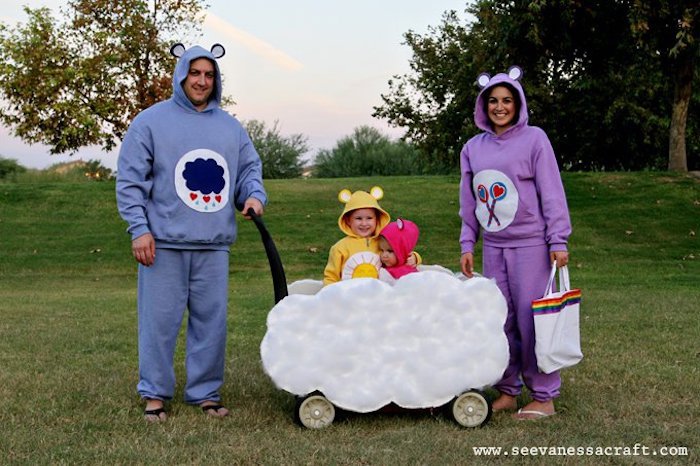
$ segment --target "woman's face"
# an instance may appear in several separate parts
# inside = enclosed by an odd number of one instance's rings
[[[518,112],[513,94],[507,87],[501,86],[495,86],[491,91],[487,101],[487,114],[493,126],[494,132],[499,135],[510,127]]]

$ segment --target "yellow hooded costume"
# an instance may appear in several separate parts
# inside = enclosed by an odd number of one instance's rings
[[[381,262],[379,256],[379,244],[378,237],[381,231],[391,220],[390,215],[380,207],[377,201],[383,197],[383,191],[378,187],[373,187],[369,193],[364,191],[357,191],[353,193],[346,189],[342,190],[338,197],[341,202],[345,203],[345,207],[338,220],[339,229],[347,235],[331,247],[329,254],[328,262],[324,271],[324,285],[334,283],[342,279],[362,277],[368,277],[377,278]],[[355,235],[346,221],[346,214],[360,208],[374,208],[377,213],[377,226],[372,236],[366,238]]]

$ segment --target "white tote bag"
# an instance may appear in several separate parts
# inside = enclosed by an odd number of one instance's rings
[[[559,288],[558,292],[553,291],[554,279],[557,269],[555,261],[550,275],[543,298],[532,301],[532,308],[535,332],[535,351],[539,370],[547,374],[577,364],[583,357],[580,344],[579,311],[581,296],[580,289],[570,289],[568,269],[565,265],[559,269]]]

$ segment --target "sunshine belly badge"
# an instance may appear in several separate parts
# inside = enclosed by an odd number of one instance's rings
[[[480,224],[484,230],[492,232],[501,231],[510,225],[515,218],[518,209],[519,197],[514,184],[508,176],[497,170],[482,170],[473,177],[472,185],[477,203],[475,213]]]

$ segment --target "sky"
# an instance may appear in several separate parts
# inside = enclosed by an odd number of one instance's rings
[[[312,156],[322,149],[332,149],[340,138],[351,135],[354,129],[363,125],[373,126],[391,138],[403,136],[403,130],[389,127],[386,121],[372,118],[373,107],[381,104],[381,94],[389,91],[388,81],[394,76],[408,73],[412,50],[402,42],[407,31],[425,34],[430,26],[439,26],[445,11],[454,10],[463,18],[467,0],[356,0],[349,2],[322,0],[271,0],[255,2],[235,0],[210,0],[202,36],[197,43],[208,48],[215,43],[223,44],[227,52],[219,61],[224,78],[224,93],[233,97],[236,105],[229,110],[241,120],[261,120],[270,128],[277,122],[281,135],[301,134],[305,136]],[[44,168],[55,163],[78,159],[97,159],[110,168],[115,168],[118,150],[106,154],[98,147],[83,148],[76,155],[50,155],[47,147],[39,144],[29,145],[11,135],[11,130],[0,125],[0,156],[15,159],[28,168]],[[65,0],[20,0],[3,3],[0,20],[10,25],[27,20],[21,6],[48,7],[60,18],[58,7],[65,5]]]

